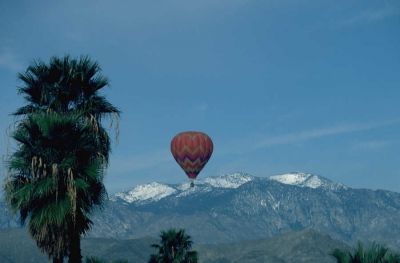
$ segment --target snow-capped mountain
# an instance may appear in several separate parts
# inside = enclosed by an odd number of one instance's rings
[[[190,182],[185,182],[178,185],[161,183],[155,182],[136,186],[131,190],[115,194],[112,198],[114,201],[119,199],[129,203],[142,204],[160,200],[169,196],[181,197],[200,192],[207,192],[212,191],[213,188],[230,189],[234,189],[256,178],[245,173],[234,173],[212,177],[208,177],[204,179],[197,180],[194,187],[190,187]]]
[[[345,185],[338,183],[333,182],[325,178],[316,175],[305,173],[297,172],[288,173],[279,175],[270,176],[269,179],[285,184],[297,186],[301,187],[318,188],[322,188],[334,190],[347,188]]]
[[[204,182],[214,187],[221,188],[237,188],[245,183],[246,183],[254,179],[254,177],[249,175],[250,174],[242,173],[232,173],[234,174],[230,174],[216,177],[209,177],[204,179]]]
[[[289,173],[267,177],[255,177],[245,173],[236,173],[197,180],[194,187],[190,187],[187,181],[182,184],[170,184],[154,183],[138,186],[129,191],[117,194],[114,200],[110,201],[104,212],[94,218],[95,223],[91,235],[98,237],[134,238],[149,235],[157,235],[160,230],[172,227],[181,227],[188,230],[196,242],[229,242],[270,237],[283,232],[308,228],[327,233],[340,240],[349,242],[374,240],[400,247],[400,229],[397,224],[400,220],[400,194],[381,190],[353,189],[320,176],[303,173]]]
[[[153,201],[157,201],[178,191],[176,189],[167,185],[155,182],[149,184],[141,185],[135,187],[131,190],[127,192],[123,192],[115,194],[115,197],[123,200],[129,203],[136,202]]]
[[[129,203],[142,204],[160,200],[169,196],[180,197],[200,192],[209,192],[216,188],[221,189],[235,189],[253,180],[272,180],[283,184],[301,187],[329,189],[330,190],[346,189],[346,186],[333,182],[326,178],[320,176],[298,172],[294,172],[262,178],[252,176],[246,173],[238,172],[237,173],[227,174],[219,176],[209,177],[195,181],[195,187],[191,188],[189,181],[178,185],[154,182],[149,184],[139,185],[128,191],[118,193],[113,197],[113,201],[119,199]]]
[[[91,237],[134,238],[146,236],[157,236],[161,230],[172,228],[185,228],[196,243],[205,243],[234,242],[244,240],[268,238],[284,232],[306,229],[313,229],[330,235],[334,238],[347,242],[353,242],[360,240],[366,242],[374,240],[400,249],[400,193],[380,190],[355,189],[339,184],[321,176],[302,173],[290,173],[266,177],[256,177],[243,173],[236,173],[197,180],[194,187],[190,187],[188,181],[178,184],[151,183],[137,186],[128,191],[117,194],[107,202],[103,210],[97,212],[92,219],[94,223],[90,233]],[[0,201],[0,227],[5,228],[15,225],[15,220],[10,218],[4,205]]]

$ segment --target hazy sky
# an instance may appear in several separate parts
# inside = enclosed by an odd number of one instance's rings
[[[89,55],[100,63],[104,73],[110,80],[111,86],[105,93],[110,101],[122,110],[119,143],[114,144],[106,184],[110,192],[128,188],[139,183],[156,181],[176,183],[187,180],[169,152],[170,141],[176,133],[186,130],[200,130],[208,133],[214,142],[214,155],[199,177],[242,171],[257,176],[266,176],[293,171],[314,173],[353,187],[378,188],[400,191],[400,1],[276,0],[161,0],[23,1],[11,1],[1,0],[0,5],[0,130],[0,154],[5,156],[10,143],[5,130],[14,120],[8,115],[24,103],[16,92],[17,82],[16,73],[23,70],[35,59],[47,60],[54,55]],[[1,171],[4,178],[4,166]]]

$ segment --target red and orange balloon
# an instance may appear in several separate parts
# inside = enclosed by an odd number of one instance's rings
[[[213,143],[210,137],[206,134],[201,132],[193,131],[188,131],[177,134],[172,140],[171,143],[171,151],[173,156],[176,161],[181,167],[190,179],[194,180],[206,164],[210,158],[212,154],[213,150]],[[191,185],[193,187],[193,181]]]

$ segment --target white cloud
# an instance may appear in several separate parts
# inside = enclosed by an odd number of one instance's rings
[[[400,119],[396,119],[392,120],[389,120],[377,122],[361,123],[356,123],[340,124],[327,127],[314,128],[306,130],[302,130],[279,135],[265,135],[248,137],[228,144],[220,149],[220,154],[241,154],[264,148],[268,148],[273,146],[293,144],[317,139],[332,136],[336,136],[356,132],[366,131],[392,125],[398,124],[400,123]]]
[[[385,140],[370,140],[368,141],[363,141],[355,143],[353,148],[357,150],[376,150],[398,143],[397,141]]]
[[[371,123],[344,124],[340,125],[322,128],[318,128],[291,133],[286,134],[267,138],[261,141],[255,145],[255,148],[264,148],[275,145],[280,145],[300,142],[319,138],[324,137],[337,135],[355,132],[369,130],[393,124],[400,122],[400,120],[391,120],[391,121]]]
[[[353,16],[343,20],[339,23],[342,26],[348,26],[362,24],[367,23],[371,23],[383,20],[387,18],[400,15],[400,8],[396,6],[390,5],[385,5],[385,6],[379,9],[373,9],[365,10]]]

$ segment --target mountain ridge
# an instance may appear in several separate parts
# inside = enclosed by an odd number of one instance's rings
[[[294,172],[266,177],[258,177],[242,172],[231,173],[218,176],[207,177],[196,181],[195,187],[202,187],[204,191],[210,190],[209,187],[235,189],[248,182],[255,180],[272,180],[283,184],[296,186],[300,187],[319,188],[319,187],[334,190],[342,188],[346,189],[348,187],[342,184],[334,182],[324,177],[306,173],[298,172]],[[195,189],[190,188],[190,183],[186,182],[179,184],[172,184],[157,182],[152,182],[150,183],[137,185],[130,190],[116,193],[112,196],[112,200],[120,199],[128,203],[132,203],[136,202],[141,203],[146,202],[157,201],[174,194],[178,196],[189,194],[195,190]]]
[[[351,244],[359,240],[384,242],[393,247],[400,247],[400,230],[397,226],[400,219],[400,193],[381,190],[355,189],[334,182],[324,177],[301,173],[290,173],[271,178],[261,178],[238,172],[235,176],[226,175],[210,178],[217,187],[213,186],[204,179],[197,182],[193,188],[186,184],[167,185],[177,191],[158,200],[130,203],[118,198],[108,204],[107,212],[96,215],[92,235],[98,237],[103,236],[123,238],[133,238],[148,234],[155,235],[158,231],[172,227],[179,227],[192,230],[195,242],[210,243],[232,242],[270,237],[287,232],[310,228],[330,234],[332,237]],[[237,184],[232,186],[226,183],[232,177]],[[221,184],[217,183],[218,178],[225,182]],[[297,176],[297,180],[290,180]],[[246,178],[242,181],[241,176]]]
[[[150,184],[151,187],[135,186],[130,194],[131,199],[125,199],[117,194],[106,202],[103,210],[95,211],[93,215],[93,227],[89,234],[90,237],[128,239],[150,236],[156,237],[160,231],[170,228],[183,228],[191,231],[195,243],[204,244],[214,244],[268,238],[291,231],[298,231],[309,228],[328,234],[333,238],[352,244],[360,240],[367,242],[376,241],[396,249],[400,247],[400,229],[397,224],[400,220],[400,193],[381,190],[354,189],[320,176],[302,173],[289,173],[270,178],[255,177],[245,173],[237,173],[232,175],[226,175],[199,180],[192,189],[188,183],[171,185],[158,183]],[[0,228],[7,228],[17,225],[16,220],[10,217],[4,203],[0,201]]]

